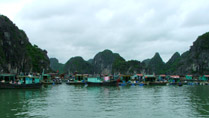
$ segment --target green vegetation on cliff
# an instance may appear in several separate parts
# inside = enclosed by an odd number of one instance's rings
[[[161,58],[159,53],[155,53],[154,57],[152,58],[150,59],[152,60],[149,60],[147,68],[148,68],[147,73],[150,74],[154,73],[157,74],[164,74],[165,63],[163,62],[162,58]]]
[[[209,32],[206,33],[198,37],[197,41],[194,42],[194,45],[198,45],[201,49],[209,49]]]
[[[64,69],[64,64],[59,63],[59,61],[55,58],[50,58],[50,67],[53,71],[57,72],[58,71],[60,73],[64,73],[63,67]]]
[[[33,45],[33,47],[29,42],[26,46],[26,49],[27,53],[26,53],[30,58],[32,63],[33,71],[34,72],[39,72],[43,71],[43,68],[39,67],[42,66],[39,64],[45,64],[43,63],[47,61],[48,63],[48,57],[46,57],[47,52],[40,49],[37,45]]]
[[[0,15],[0,70],[3,72],[17,73],[22,72],[42,72],[43,69],[48,70],[49,70],[49,60],[47,54],[47,52],[42,50],[36,46],[37,45],[32,46],[27,36],[23,30],[21,30],[11,21],[6,16]]]
[[[92,74],[93,72],[93,67],[90,63],[86,61],[81,57],[72,57],[71,59],[67,61],[67,62],[64,66],[64,72],[73,73],[75,72],[83,74]]]

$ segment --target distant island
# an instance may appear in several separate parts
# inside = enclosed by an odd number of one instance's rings
[[[80,57],[73,57],[68,60],[65,64],[61,64],[56,58],[49,58],[47,55],[47,51],[41,49],[36,45],[32,45],[24,31],[19,29],[10,19],[3,15],[0,15],[0,69],[1,73],[19,73],[21,72],[28,73],[32,72],[37,73],[41,73],[44,69],[46,73],[47,72],[72,73],[76,72],[83,74],[121,74],[132,74],[136,73],[153,74],[174,74],[183,75],[187,74],[198,75],[209,74],[209,32],[205,33],[197,38],[192,45],[189,50],[180,55],[178,52],[174,53],[172,57],[165,64],[157,51],[154,56],[141,62],[137,60],[129,60],[127,61],[117,53],[113,53],[112,51],[107,49],[103,51],[98,53],[91,59],[87,61]]]
[[[185,52],[181,55],[178,52],[174,53],[172,57],[165,63],[162,59],[159,53],[157,53],[150,59],[145,59],[145,60],[141,62],[137,60],[131,60],[127,61],[117,53],[113,53],[112,51],[107,49],[97,54],[91,59],[87,61],[86,61],[81,57],[73,57],[70,59],[64,64],[60,64],[56,58],[51,58],[49,62],[53,62],[50,67],[55,71],[57,70],[61,70],[61,72],[66,73],[70,73],[77,72],[83,74],[93,74],[97,73],[108,74],[120,74],[118,73],[127,74],[141,73],[148,74],[160,74],[187,75],[185,74],[198,75],[209,74],[209,32],[206,33],[198,37],[189,50]]]

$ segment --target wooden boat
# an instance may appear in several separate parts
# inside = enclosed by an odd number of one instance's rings
[[[42,74],[41,79],[41,83],[44,84],[53,84],[53,82],[50,74]]]
[[[170,85],[178,85],[178,84],[180,81],[180,76],[178,75],[173,75],[169,76],[169,77],[168,81]]]
[[[3,89],[36,89],[41,88],[40,78],[37,76],[17,76],[13,74],[1,74],[0,77],[1,82],[0,83],[0,88]]]
[[[71,85],[85,85],[87,83],[84,81],[69,81],[67,82],[66,83],[66,84]]]
[[[94,77],[96,78],[92,77],[90,78],[88,78],[87,83],[88,86],[117,86],[118,85],[118,81],[116,80],[111,80],[105,81],[103,80],[99,77]]]
[[[56,78],[52,79],[54,85],[55,84],[62,84],[62,80],[58,77],[54,77]]]
[[[149,82],[149,85],[167,85],[168,83],[169,82],[157,81],[155,82]]]
[[[118,82],[116,81],[112,81],[108,82],[87,82],[87,85],[90,86],[117,86],[118,84]]]
[[[41,88],[42,84],[41,83],[27,84],[16,84],[4,83],[0,83],[0,88],[3,89],[37,89]]]
[[[89,75],[86,74],[76,74],[75,77],[70,78],[66,83],[66,84],[71,85],[85,85],[87,80],[87,76]]]

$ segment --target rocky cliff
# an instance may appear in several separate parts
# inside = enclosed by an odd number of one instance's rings
[[[64,72],[69,73],[74,73],[76,72],[82,74],[93,74],[94,70],[93,72],[93,67],[90,63],[86,61],[81,57],[72,57],[72,58],[68,60],[66,64],[64,66]]]
[[[95,56],[93,60],[94,71],[96,73],[108,74],[112,73],[113,65],[113,64],[118,63],[122,61],[125,61],[125,59],[124,59],[117,53],[113,53],[113,52],[109,50],[105,50],[101,52],[100,52],[97,54]]]
[[[64,73],[63,68],[64,68],[64,64],[59,63],[58,59],[54,58],[50,58],[50,67],[54,72],[63,73]]]
[[[29,72],[37,72],[41,73],[44,68],[46,72],[48,69],[49,71],[49,59],[47,55],[47,51],[45,50],[40,49],[37,45],[33,45],[30,43],[28,38],[24,31],[19,29],[18,28],[12,21],[5,16],[1,15],[0,16],[0,72],[3,73],[10,73]]]
[[[127,61],[118,54],[113,52],[109,50],[105,50],[101,52],[100,52],[95,55],[93,59],[86,61],[81,57],[76,57],[72,58],[66,63],[64,67],[64,71],[70,73],[79,72],[77,73],[96,74],[116,74],[120,73],[123,74],[127,74],[140,73],[142,68],[141,64],[139,61],[135,60]]]
[[[173,54],[171,58],[170,58],[166,64],[164,69],[166,70],[164,70],[165,74],[178,74],[176,73],[175,72],[175,71],[178,66],[178,64],[181,58],[181,55],[177,52]]]
[[[121,73],[119,74],[127,74],[142,73],[143,71],[143,67],[140,61],[135,60],[131,60],[129,61],[123,61],[117,62],[113,64],[113,68],[111,69],[113,69],[113,73],[117,74]]]
[[[157,74],[163,74],[164,72],[163,71],[165,67],[165,64],[160,56],[160,54],[159,53],[155,53],[155,54],[149,61],[148,63],[147,61],[147,65],[146,72],[148,74],[154,74],[152,73]]]
[[[175,73],[182,74],[192,74],[196,75],[209,74],[209,40],[209,32],[206,33],[198,37],[196,41],[194,42],[189,51],[185,52],[186,53],[182,54],[181,58],[178,63],[178,65],[175,71]]]

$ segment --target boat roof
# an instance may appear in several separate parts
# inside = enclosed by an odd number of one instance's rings
[[[180,78],[180,76],[178,75],[172,75],[169,77],[174,78]]]
[[[188,76],[192,77],[194,75],[185,75]]]
[[[161,74],[160,77],[166,77],[166,75],[165,74]]]
[[[145,75],[144,74],[145,78],[151,77],[155,77],[155,75]]]
[[[135,74],[138,76],[143,76],[143,74]]]
[[[2,73],[4,74],[0,74],[0,76],[16,76],[16,74],[6,73]]]

